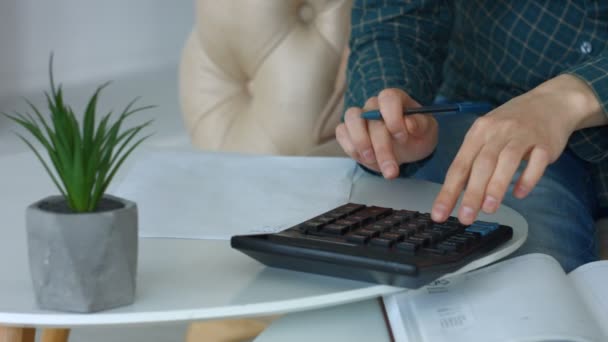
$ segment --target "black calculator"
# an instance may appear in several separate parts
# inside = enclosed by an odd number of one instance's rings
[[[269,266],[408,288],[419,288],[446,274],[457,270],[469,263],[488,254],[510,240],[514,234],[512,228],[495,222],[476,221],[471,225],[461,225],[456,217],[450,217],[446,222],[438,223],[432,221],[429,214],[415,211],[348,203],[278,233],[231,237],[231,246]]]

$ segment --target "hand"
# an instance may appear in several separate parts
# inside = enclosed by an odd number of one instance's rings
[[[367,167],[381,173],[388,179],[396,178],[399,174],[399,164],[416,161],[424,158],[431,154],[437,145],[438,137],[438,126],[436,121],[432,116],[419,114],[404,116],[403,112],[404,108],[419,107],[421,106],[403,91],[398,89],[385,89],[376,97],[372,97],[366,102],[364,110],[380,109],[383,120],[368,121],[361,118],[362,109],[354,107],[346,110],[344,123],[339,125],[336,129],[337,140],[346,153],[351,157]]]
[[[461,192],[466,188],[458,216],[461,223],[470,224],[474,221],[480,209],[487,213],[494,213],[501,203],[515,173],[523,160],[528,160],[527,165],[514,186],[513,194],[517,198],[521,199],[527,196],[537,184],[548,165],[556,160],[564,150],[570,136],[575,130],[605,122],[598,102],[590,88],[584,83],[573,76],[563,75],[549,81],[529,92],[513,99],[486,115],[477,119],[466,135],[462,145],[447,173],[444,185],[434,204],[432,211],[432,219],[439,222],[445,221],[452,211]]]

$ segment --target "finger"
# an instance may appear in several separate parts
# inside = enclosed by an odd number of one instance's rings
[[[369,98],[366,102],[363,109],[365,111],[376,109],[380,108],[379,107],[379,102],[378,97],[374,97],[376,96]]]
[[[433,127],[437,125],[437,121],[431,115],[419,114],[413,114],[405,117],[405,124],[407,129],[408,135],[419,137],[426,135]]]
[[[536,146],[530,154],[528,163],[524,171],[516,183],[513,193],[516,198],[522,199],[527,196],[530,192],[537,184],[541,178],[550,162],[549,152],[544,147]]]
[[[503,146],[498,143],[492,143],[484,146],[475,159],[468,180],[460,209],[458,215],[460,222],[467,225],[472,224],[476,217],[481,207],[489,180],[492,176],[497,164],[499,154]]]
[[[362,161],[368,164],[376,164],[376,159],[373,149],[371,140],[368,131],[368,126],[366,120],[362,119],[361,116],[362,111],[360,108],[352,107],[347,110],[345,114],[344,122],[346,129],[355,149],[362,159]]]
[[[473,162],[480,150],[482,144],[478,142],[478,138],[469,131],[465,137],[463,144],[449,168],[444,183],[440,192],[436,199],[431,212],[432,219],[437,222],[442,222],[446,220],[453,209],[461,192],[464,188],[470,173]]]
[[[345,125],[342,123],[336,127],[335,135],[336,133],[336,139],[346,154],[352,158],[358,161],[361,159],[349,135]]]
[[[405,105],[407,95],[402,91],[397,89],[391,88],[393,89],[386,89],[381,91],[378,97],[378,101],[380,112],[388,130],[394,139],[403,144],[407,141],[407,133],[404,121],[404,116],[403,112]]]
[[[501,203],[514,175],[522,161],[523,156],[526,154],[528,149],[527,145],[520,141],[512,140],[502,150],[499,156],[497,165],[491,178],[486,190],[486,195],[482,207],[485,212],[492,213],[496,211]]]
[[[399,174],[399,170],[392,146],[392,140],[389,132],[383,122],[379,121],[374,121],[369,123],[369,130],[371,139],[378,165],[384,177],[388,179],[396,178]]]

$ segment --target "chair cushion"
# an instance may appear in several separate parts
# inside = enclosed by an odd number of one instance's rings
[[[182,55],[180,74],[180,97],[186,124],[194,144],[203,149],[279,154],[310,154],[315,148],[331,139],[340,115],[344,82],[338,71],[348,36],[350,0],[222,0],[197,0],[196,5],[196,26],[188,39]]]

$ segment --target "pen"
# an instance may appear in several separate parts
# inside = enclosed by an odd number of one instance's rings
[[[404,115],[420,113],[465,113],[476,114],[485,113],[490,111],[494,108],[491,104],[484,102],[461,102],[463,103],[445,104],[426,106],[415,108],[408,108],[404,110]],[[379,110],[365,111],[361,116],[362,118],[368,120],[382,120],[382,116]]]

